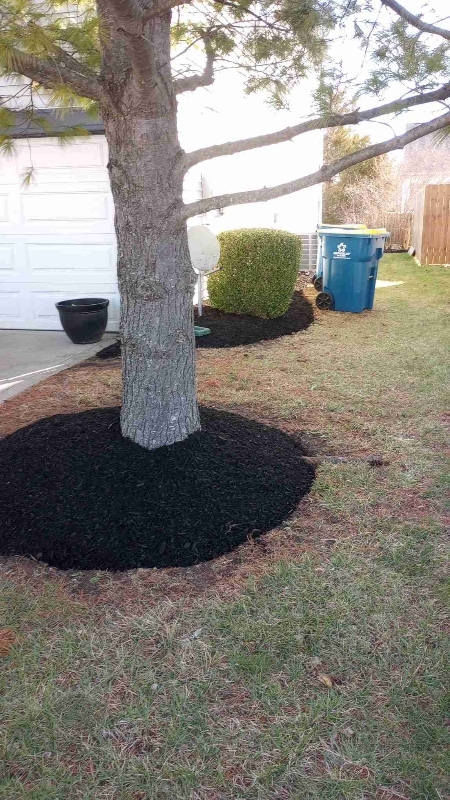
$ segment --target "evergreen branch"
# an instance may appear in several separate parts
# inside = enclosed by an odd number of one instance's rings
[[[279,32],[285,35],[289,35],[288,29],[277,25],[269,20],[264,18],[253,11],[249,7],[245,7],[240,4],[232,2],[229,0],[215,0],[220,5],[234,9],[234,10],[243,11],[248,14],[255,19],[260,22],[265,26],[271,29]]]
[[[160,0],[159,2],[153,3],[153,5],[145,11],[143,16],[144,22],[146,22],[169,11],[182,5],[190,5],[192,2],[192,0]]]
[[[73,91],[80,96],[95,100],[99,100],[102,92],[100,84],[93,72],[89,75],[84,67],[79,71],[53,59],[45,60],[24,52],[12,46],[8,51],[11,70],[18,73],[47,88],[51,89],[56,85],[65,84]]]
[[[257,202],[263,202],[290,194],[311,186],[331,180],[334,176],[355,165],[388,152],[401,149],[412,142],[427,135],[443,129],[450,124],[450,111],[443,115],[428,122],[415,126],[404,134],[366,147],[345,156],[329,164],[323,166],[317,171],[308,175],[286,183],[275,186],[228,194],[207,198],[184,205],[184,218],[187,219],[219,208]]]
[[[222,156],[229,155],[287,141],[301,134],[311,131],[349,125],[356,125],[363,121],[369,121],[377,117],[392,113],[396,113],[412,107],[445,100],[450,97],[450,82],[445,84],[437,90],[386,103],[364,111],[355,110],[344,114],[333,114],[326,117],[320,117],[305,121],[294,126],[290,126],[275,132],[230,142],[214,145],[185,154],[185,166],[187,170],[201,162]]]
[[[215,53],[210,39],[208,35],[205,35],[201,37],[203,39],[206,53],[206,64],[203,73],[196,75],[188,76],[174,81],[175,92],[179,94],[184,92],[193,91],[198,88],[211,85],[214,81],[214,71]]]
[[[409,11],[396,0],[381,0],[382,4],[387,7],[388,7],[409,24],[421,31],[440,36],[450,42],[450,30],[447,30],[426,22],[420,17]]]

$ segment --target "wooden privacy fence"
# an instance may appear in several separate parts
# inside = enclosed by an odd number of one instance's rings
[[[429,184],[423,188],[417,199],[414,213],[412,233],[412,245],[415,249],[416,257],[421,264],[450,264],[450,184]]]
[[[408,250],[411,244],[411,231],[413,214],[409,213],[391,212],[386,212],[377,223],[376,227],[385,227],[391,234],[390,238],[385,245],[388,249],[391,245],[398,245],[404,250]]]

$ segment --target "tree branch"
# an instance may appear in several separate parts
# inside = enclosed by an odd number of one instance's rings
[[[246,151],[287,141],[306,132],[345,125],[353,125],[391,113],[395,113],[411,107],[434,102],[442,101],[450,97],[450,82],[445,84],[438,90],[387,103],[377,107],[363,111],[358,110],[339,115],[335,114],[325,117],[315,118],[280,130],[276,132],[207,147],[185,154],[185,166],[186,170],[201,162],[223,156]]]
[[[203,39],[206,53],[206,64],[203,73],[182,78],[174,81],[175,92],[178,94],[189,91],[193,91],[200,87],[208,86],[214,83],[214,71],[215,53],[208,35],[200,37]]]
[[[322,166],[318,171],[292,181],[272,187],[266,187],[259,189],[229,194],[208,198],[187,204],[185,204],[183,217],[187,219],[212,210],[229,206],[258,202],[262,202],[277,198],[329,180],[336,175],[354,165],[394,150],[403,149],[407,144],[443,128],[450,124],[450,111],[429,122],[418,125],[401,135],[379,143],[374,144],[350,154],[327,165]]]
[[[243,5],[236,3],[231,2],[231,0],[217,0],[217,4],[227,7],[240,11],[244,11],[267,27],[274,30],[278,31],[285,35],[289,35],[289,31],[288,28],[283,28],[274,23],[269,20],[265,19],[253,11],[248,7],[244,7]]]
[[[137,21],[142,21],[143,17],[143,9],[137,0],[104,0],[113,13],[115,17],[118,21],[135,23]]]
[[[144,11],[138,0],[97,0],[98,6],[112,33],[123,38],[129,58],[136,70],[137,75],[142,79],[148,78],[152,68],[152,59],[148,42],[145,35],[145,26]]]
[[[193,0],[159,0],[159,2],[154,3],[151,7],[145,10],[143,18],[145,22],[146,22],[155,17],[160,15],[165,12],[169,11],[182,5],[190,5]]]
[[[103,7],[104,14],[108,19],[110,25],[117,33],[123,37],[129,56],[139,80],[139,85],[145,86],[152,77],[158,75],[159,70],[148,32],[148,26],[152,24],[156,17],[170,19],[171,9],[183,4],[192,0],[155,0],[149,8],[137,0],[97,0]],[[192,91],[201,86],[206,86],[212,84],[214,79],[213,68],[215,55],[213,51],[210,39],[206,32],[201,38],[205,42],[206,64],[204,71],[201,75],[194,75],[174,81],[174,88],[176,93]],[[155,78],[159,84],[161,78]]]
[[[44,60],[14,48],[11,53],[14,70],[35,82],[39,83],[48,88],[52,89],[56,85],[65,84],[80,96],[99,101],[102,91],[101,86],[94,73],[88,76],[84,67],[82,72],[77,72],[58,62]]]
[[[64,68],[68,69],[78,75],[89,80],[98,80],[97,75],[87,66],[79,61],[73,56],[61,47],[53,45],[54,51],[56,55],[57,63],[60,63]]]
[[[445,39],[450,41],[450,30],[443,29],[432,24],[426,22],[420,17],[415,15],[409,11],[396,0],[381,0],[382,4],[392,10],[405,21],[414,27],[421,31],[441,36]]]

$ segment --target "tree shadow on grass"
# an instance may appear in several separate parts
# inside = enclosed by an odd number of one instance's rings
[[[189,566],[227,553],[251,537],[256,537],[274,528],[287,518],[310,488],[314,478],[314,470],[303,458],[303,451],[292,438],[278,430],[231,413],[206,408],[202,409],[202,431],[183,442],[150,452],[120,436],[119,407],[46,418],[16,432],[0,442],[0,478],[3,495],[3,516],[0,537],[0,552],[5,555],[30,555],[60,569],[96,569],[119,570],[141,567]]]

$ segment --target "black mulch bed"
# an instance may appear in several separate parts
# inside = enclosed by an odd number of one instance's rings
[[[302,450],[290,437],[278,430],[231,413],[209,409],[202,410],[203,431],[183,442],[151,452],[121,437],[118,408],[49,417],[17,431],[0,442],[0,484],[2,488],[2,521],[0,533],[0,552],[5,555],[30,555],[58,568],[122,570],[139,567],[187,566],[214,558],[231,550],[250,537],[256,537],[280,524],[310,489],[315,471],[302,457]]]
[[[206,305],[203,306],[203,314],[199,318],[196,308],[194,314],[195,324],[210,328],[210,335],[195,338],[197,347],[208,348],[229,348],[242,345],[247,345],[274,339],[306,329],[314,320],[313,306],[301,291],[295,291],[289,309],[283,316],[273,319],[265,319],[248,315],[229,314]]]
[[[121,344],[119,339],[117,341],[110,345],[97,352],[96,357],[102,359],[108,359],[113,358],[120,357],[121,353]]]
[[[196,346],[200,348],[231,348],[236,346],[253,344],[263,341],[271,340],[306,329],[314,320],[313,306],[301,291],[295,291],[288,311],[283,316],[273,319],[264,319],[248,315],[229,314],[204,304],[202,317],[198,317],[197,307],[194,311],[195,324],[210,328],[211,332],[208,336],[196,337]],[[120,343],[116,342],[97,353],[97,357],[104,359],[120,356]]]

